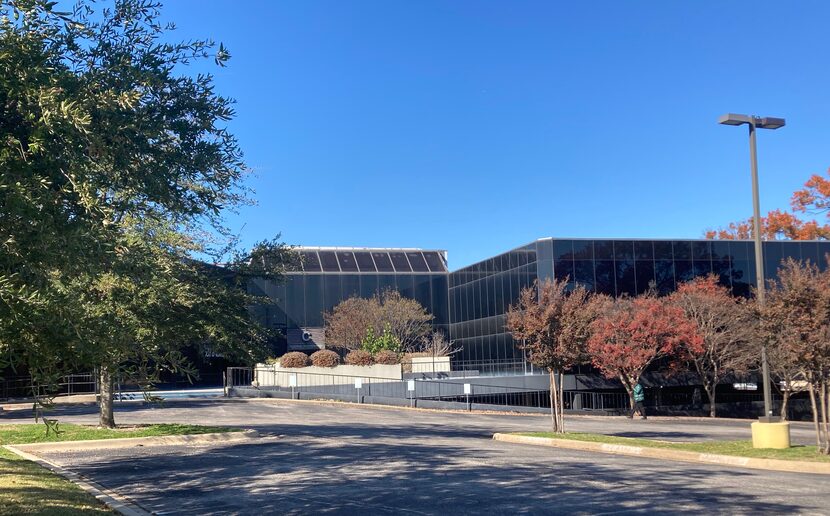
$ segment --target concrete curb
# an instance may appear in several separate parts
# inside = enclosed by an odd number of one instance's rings
[[[22,451],[36,453],[72,451],[90,449],[114,449],[140,446],[144,447],[155,446],[186,445],[232,443],[250,440],[260,436],[256,430],[244,430],[246,431],[196,434],[123,438],[75,441],[65,441],[10,445],[5,448],[15,448]]]
[[[125,516],[146,516],[154,514],[129,499],[74,472],[36,455],[37,452],[69,451],[89,449],[113,449],[140,446],[189,445],[244,442],[258,437],[259,433],[254,429],[237,432],[160,436],[96,440],[37,443],[2,446],[6,449],[25,459],[33,462],[67,479],[115,511]]]
[[[5,445],[4,448],[21,457],[37,464],[68,480],[101,502],[114,511],[124,516],[146,516],[154,514],[131,500],[81,476],[56,464],[20,449],[12,445]]]
[[[826,463],[772,459],[753,458],[676,450],[581,441],[497,433],[492,436],[494,440],[518,444],[534,445],[610,454],[644,457],[665,460],[688,462],[787,472],[821,474],[830,475],[830,463]]]

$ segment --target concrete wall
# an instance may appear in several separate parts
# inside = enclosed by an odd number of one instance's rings
[[[450,357],[442,356],[435,357],[415,357],[411,358],[411,373],[417,373],[448,372],[451,370],[450,361]]]
[[[392,380],[397,381],[402,381],[402,369],[400,364],[392,365],[377,364],[370,366],[341,365],[331,368],[327,368],[312,366],[301,368],[283,368],[277,364],[273,365],[259,364],[255,367],[254,379],[258,386],[269,386],[290,387],[291,377],[296,379],[296,387],[313,387],[325,385],[354,385],[355,378]]]

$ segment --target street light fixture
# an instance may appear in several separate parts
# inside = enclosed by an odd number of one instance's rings
[[[753,227],[756,267],[756,277],[757,297],[759,305],[763,306],[765,301],[765,289],[763,252],[762,248],[757,163],[755,128],[776,129],[785,126],[784,118],[762,117],[729,113],[722,116],[718,119],[719,124],[736,126],[747,124],[749,128],[750,155],[752,182],[753,208]],[[772,414],[769,368],[766,350],[766,343],[762,342],[761,350],[764,404],[765,415],[759,419],[767,423],[779,421],[780,418]]]

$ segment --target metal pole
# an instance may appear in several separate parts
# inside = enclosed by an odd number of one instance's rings
[[[756,131],[754,119],[748,124],[749,130],[750,156],[752,180],[753,210],[753,228],[756,265],[756,294],[759,306],[763,307],[765,303],[765,285],[764,264],[762,243],[759,193],[757,164]],[[766,342],[762,340],[761,347],[762,375],[764,403],[764,421],[770,422],[778,419],[773,417],[771,402],[771,390],[769,370],[766,349]]]

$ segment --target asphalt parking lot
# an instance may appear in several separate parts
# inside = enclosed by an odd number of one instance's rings
[[[413,513],[418,514],[495,513],[756,513],[830,513],[830,480],[825,476],[748,470],[525,446],[489,440],[493,431],[544,430],[549,422],[545,417],[411,411],[338,404],[279,401],[207,401],[171,403],[160,409],[136,404],[121,406],[116,416],[120,423],[172,422],[233,425],[259,429],[264,438],[246,444],[146,447],[77,452],[50,452],[45,457],[125,496],[146,509],[159,514],[200,514],[311,513],[356,514]],[[748,422],[693,420],[637,420],[598,418],[568,418],[570,429],[679,440],[748,438]],[[94,407],[63,407],[58,417],[65,422],[95,422]],[[0,415],[0,423],[32,421],[12,412]],[[809,425],[795,425],[794,435],[809,442]]]

